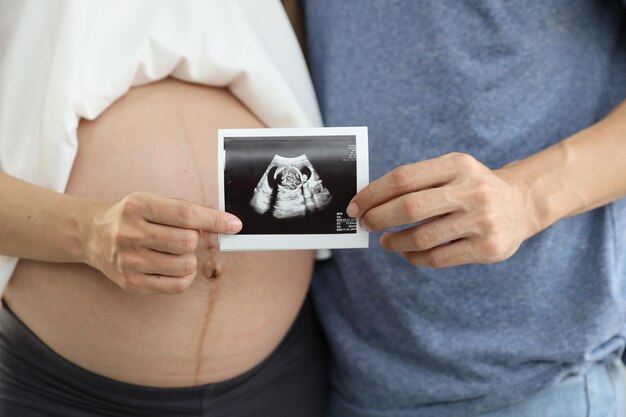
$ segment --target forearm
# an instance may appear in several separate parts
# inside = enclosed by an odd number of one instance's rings
[[[84,220],[86,214],[100,203],[59,193],[24,182],[0,172],[0,254],[53,262],[84,262],[84,247],[89,225]]]
[[[530,210],[532,234],[544,229],[560,219],[585,212],[608,203],[626,195],[626,100],[617,107],[602,121],[534,155],[506,166],[500,171],[521,189]]]

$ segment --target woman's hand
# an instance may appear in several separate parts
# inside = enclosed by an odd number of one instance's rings
[[[86,244],[85,262],[104,273],[108,278],[126,291],[144,293],[182,293],[192,284],[196,274],[197,259],[194,253],[199,241],[200,231],[212,233],[233,234],[242,229],[241,221],[233,215],[205,206],[182,200],[162,197],[147,193],[133,193],[114,205],[106,204],[95,205],[93,209],[85,211],[86,237]]]
[[[467,154],[453,153],[438,158],[399,167],[370,184],[354,197],[347,209],[348,215],[359,218],[363,227],[371,231],[379,231],[400,226],[411,225],[403,230],[382,234],[379,243],[387,250],[401,253],[411,264],[432,267],[443,267],[473,263],[494,263],[507,259],[515,253],[523,241],[539,231],[533,211],[529,209],[527,194],[521,187],[513,184],[505,170],[493,171]]]

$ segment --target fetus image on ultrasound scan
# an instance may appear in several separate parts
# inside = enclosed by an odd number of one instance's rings
[[[332,197],[328,189],[323,186],[322,181],[305,154],[291,158],[275,155],[255,188],[250,204],[258,214],[270,213],[276,219],[285,219],[305,216],[322,210],[330,204]]]

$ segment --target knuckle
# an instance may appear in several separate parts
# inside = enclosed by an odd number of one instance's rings
[[[423,204],[421,200],[415,197],[408,196],[402,200],[400,210],[404,217],[410,220],[418,216],[423,210]]]
[[[428,257],[429,265],[433,268],[441,268],[445,267],[448,263],[448,257],[439,253],[435,251],[434,251],[430,253],[429,253]]]
[[[143,281],[142,277],[138,274],[130,274],[125,276],[123,281],[120,285],[125,291],[132,292],[136,292],[140,291],[143,287]]]
[[[136,240],[134,235],[126,228],[120,228],[115,232],[114,239],[114,243],[117,247],[124,248],[132,246]]]
[[[372,201],[375,201],[375,196],[373,191],[371,187],[365,187],[362,192],[361,197],[365,205],[369,205]]]
[[[422,250],[429,249],[432,245],[435,238],[433,230],[428,229],[424,229],[422,230],[418,230],[412,233],[411,237],[413,246],[418,250]]]
[[[223,222],[220,213],[215,213],[215,211],[212,215],[211,224],[215,232],[220,232],[224,228],[220,227]]]
[[[191,284],[191,280],[181,279],[176,279],[168,286],[167,291],[172,294],[181,294],[185,292],[189,288]]]
[[[481,250],[484,255],[488,261],[493,261],[501,259],[504,253],[503,247],[500,242],[496,237],[491,236],[487,238],[482,242],[481,246]]]
[[[492,184],[482,181],[480,181],[472,187],[475,201],[481,206],[492,206],[495,202],[496,194],[495,189]]]
[[[128,195],[121,200],[119,204],[121,212],[124,213],[132,212],[133,209],[136,203],[134,201],[132,197],[132,195]]]
[[[183,272],[185,275],[191,274],[195,272],[197,267],[197,260],[196,256],[192,255],[186,257],[184,261]]]
[[[136,214],[141,211],[142,203],[142,197],[141,193],[131,193],[122,199],[120,203],[121,210],[122,214],[131,215]]]
[[[454,161],[454,163],[461,167],[466,168],[470,168],[476,165],[477,161],[474,157],[466,153],[460,152],[453,152],[449,154],[450,158]]]
[[[391,171],[391,175],[393,184],[398,188],[403,189],[409,186],[411,182],[411,175],[409,167],[405,166],[401,166],[396,168]]]
[[[368,213],[364,215],[362,221],[365,226],[369,229],[373,231],[374,230],[378,230],[378,225],[379,227],[380,222],[375,213],[368,212]]]
[[[477,223],[483,234],[488,235],[492,235],[497,232],[498,228],[498,217],[496,213],[497,212],[489,211],[482,214]]]
[[[194,230],[189,230],[183,235],[181,239],[180,244],[182,248],[186,252],[194,252],[197,247],[199,240],[199,233]]]
[[[180,219],[184,225],[191,225],[195,224],[198,217],[196,210],[191,204],[185,204],[180,208],[179,215]]]

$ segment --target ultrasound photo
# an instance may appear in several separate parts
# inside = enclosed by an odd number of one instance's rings
[[[349,235],[366,234],[360,228],[357,221],[346,215],[345,209],[359,188],[358,179],[362,183],[361,188],[367,183],[367,178],[359,178],[357,166],[361,164],[361,174],[367,171],[367,143],[361,138],[357,141],[357,136],[363,136],[363,128],[357,132],[346,130],[351,128],[304,129],[305,133],[313,131],[319,134],[295,135],[303,129],[288,129],[220,130],[221,176],[220,204],[225,210],[238,216],[243,221],[243,230],[236,236],[221,236],[227,240],[240,240],[244,236],[292,236],[280,246],[304,241],[296,236],[317,235]],[[321,241],[317,240],[314,247],[337,247],[331,240]],[[358,152],[358,142],[366,148]]]
[[[327,208],[332,200],[330,192],[322,185],[322,181],[305,154],[296,157],[288,158],[279,155],[275,155],[256,187],[250,203],[258,214],[270,213],[274,218],[281,219],[304,217]]]

